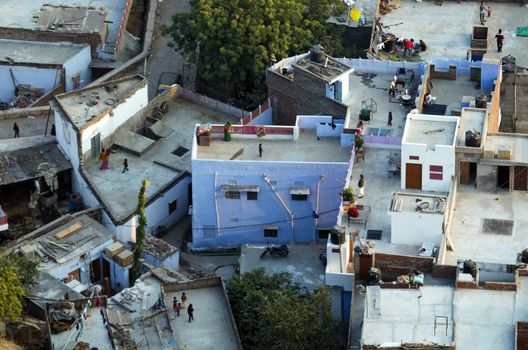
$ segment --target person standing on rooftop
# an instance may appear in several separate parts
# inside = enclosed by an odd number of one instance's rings
[[[498,52],[502,52],[502,48],[503,44],[504,36],[502,33],[502,29],[499,29],[498,33],[495,36],[495,37],[497,41],[497,46]]]

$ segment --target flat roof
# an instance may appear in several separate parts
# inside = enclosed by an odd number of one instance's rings
[[[528,242],[528,232],[525,228],[528,223],[526,216],[528,209],[528,193],[520,191],[504,192],[499,190],[491,191],[484,191],[465,186],[459,186],[457,191],[453,214],[448,235],[454,250],[446,250],[445,264],[456,265],[458,260],[465,259],[492,263],[511,264],[515,265],[517,261],[517,254],[526,248],[526,242]],[[511,235],[501,231],[489,231],[483,232],[483,219],[496,219],[512,221]]]
[[[168,112],[164,114],[162,119],[151,125],[150,129],[159,136],[159,140],[155,141],[137,133],[134,129],[137,125],[137,121],[132,120],[123,126],[117,133],[113,144],[120,144],[110,157],[110,169],[103,171],[99,169],[100,163],[99,159],[90,159],[83,165],[83,170],[88,180],[105,205],[110,215],[117,221],[123,221],[136,210],[137,200],[142,178],[148,179],[147,200],[150,200],[187,172],[191,172],[191,153],[194,131],[196,123],[219,122],[229,121],[235,123],[240,119],[218,111],[178,96],[168,100]],[[146,149],[141,155],[133,151],[141,142],[149,143]],[[122,174],[122,162],[126,158],[129,164],[129,171]],[[150,116],[150,107],[158,101],[152,101],[142,112]],[[174,153],[179,148],[183,153],[180,157]],[[115,193],[121,194],[116,197]]]
[[[418,114],[409,114],[406,121],[406,125],[404,133],[404,143],[426,144],[429,148],[442,145],[445,146],[454,146],[458,122],[458,117],[451,117],[429,116]]]
[[[108,113],[115,107],[119,106],[119,100],[130,95],[146,84],[146,79],[138,75],[130,76],[81,89],[55,96],[56,100],[66,115],[72,122],[77,129],[81,129],[87,126],[96,120],[96,117],[103,113]]]
[[[299,136],[298,140],[294,140],[292,135],[291,139],[270,139],[265,137],[252,139],[246,138],[239,138],[233,133],[231,141],[227,142],[223,141],[223,134],[212,134],[214,135],[210,146],[197,146],[196,159],[224,160],[253,161],[294,162],[318,162],[322,163],[333,162],[343,163],[344,162],[349,162],[351,155],[351,147],[341,147],[339,137],[320,137],[319,141],[314,130],[305,129],[299,131]],[[262,143],[263,153],[262,157],[259,157],[258,145]]]
[[[164,259],[172,255],[178,251],[178,249],[165,241],[157,238],[151,235],[147,235],[145,241],[144,247],[144,251],[152,255],[161,259]]]
[[[485,129],[484,125],[487,119],[487,114],[485,109],[467,108],[463,108],[461,115],[459,125],[457,133],[457,147],[466,147],[465,142],[465,135],[466,131],[471,130],[475,130],[480,133],[481,139],[485,139],[484,131]],[[485,144],[481,143],[481,147]]]
[[[193,303],[194,311],[194,321],[189,325],[186,309],[182,309],[178,318],[172,310],[168,311],[171,326],[180,349],[213,349],[225,350],[242,349],[236,327],[221,278],[217,277],[202,279],[170,285],[164,284],[163,287],[166,305],[172,306],[174,296],[179,302],[184,291],[187,297],[187,306]]]
[[[45,309],[45,304],[51,300],[59,300],[64,298],[67,292],[69,300],[77,300],[84,299],[84,296],[73,290],[62,281],[46,272],[40,271],[35,284],[31,286],[26,297],[30,299],[35,303],[44,309]]]
[[[453,318],[453,288],[444,286],[424,286],[419,289],[385,289],[378,286],[368,286],[365,299],[365,308],[362,333],[362,343],[368,345],[400,345],[401,343],[422,344],[452,345],[454,341]],[[448,326],[437,325],[435,330],[435,321],[441,323],[445,322],[447,317]]]
[[[398,193],[393,193],[391,204],[390,211],[395,212],[418,212],[424,214],[428,214],[443,215],[445,211],[446,205],[447,197],[442,195],[433,195],[396,192]]]
[[[35,246],[37,255],[44,259],[40,269],[47,270],[52,268],[57,264],[61,264],[73,259],[77,259],[82,255],[103,244],[113,241],[114,235],[106,228],[86,215],[82,215],[57,228],[34,240],[29,245]]]
[[[485,150],[493,151],[495,155],[499,150],[507,150],[511,151],[511,159],[504,162],[528,163],[528,152],[525,151],[528,149],[528,134],[497,133],[492,134],[487,134],[484,146]]]
[[[5,185],[25,181],[43,176],[49,172],[55,173],[70,169],[71,165],[59,149],[53,137],[39,137],[35,139],[31,138],[19,142],[20,138],[15,141],[11,140],[6,140],[0,143],[0,159],[5,160],[0,162],[0,185]]]
[[[38,29],[38,24],[34,17],[46,5],[58,7],[62,6],[67,7],[80,8],[78,7],[97,9],[104,8],[107,12],[106,20],[108,23],[108,28],[107,43],[111,43],[112,45],[116,42],[127,2],[126,0],[116,0],[112,1],[102,0],[77,0],[73,1],[57,0],[3,0],[2,7],[3,14],[0,18],[0,27],[20,28],[34,30]]]
[[[329,82],[338,77],[354,69],[329,56],[325,54],[323,63],[318,63],[310,60],[309,56],[300,60],[293,64],[294,68],[302,70],[319,78]]]
[[[51,64],[62,65],[74,56],[89,46],[86,44],[76,44],[65,42],[48,42],[26,41],[18,40],[0,39],[0,63],[11,64],[10,60],[14,61],[13,64],[19,63],[32,64]]]
[[[359,121],[359,115],[362,108],[362,102],[372,99],[376,102],[377,111],[374,112],[372,118],[368,124],[364,122],[364,134],[368,135],[373,133],[374,129],[389,130],[391,137],[402,137],[405,124],[406,111],[400,107],[400,103],[394,103],[390,101],[388,91],[394,74],[369,73],[361,72],[359,68],[349,75],[349,91],[348,95],[344,96],[342,103],[348,106],[349,113],[345,121],[345,128],[354,129]],[[392,127],[387,127],[388,115],[391,111],[393,116]],[[415,79],[419,79],[418,71],[416,72]]]
[[[430,58],[447,57],[455,59],[466,59],[472,35],[473,26],[479,25],[479,2],[444,2],[439,5],[435,2],[425,2],[419,3],[409,0],[401,0],[398,8],[391,9],[390,13],[381,16],[383,25],[391,26],[387,31],[392,33],[399,37],[417,40],[424,39],[428,49],[420,55],[424,60]],[[500,27],[503,31],[505,37],[503,49],[503,56],[512,55],[517,58],[517,66],[528,67],[528,56],[524,53],[528,52],[528,41],[515,36],[517,27],[526,25],[526,17],[528,13],[528,8],[519,6],[517,2],[509,3],[493,3],[491,7],[493,11],[491,17],[487,17],[485,24],[488,28],[488,38],[493,44],[493,51],[496,51],[494,37]]]

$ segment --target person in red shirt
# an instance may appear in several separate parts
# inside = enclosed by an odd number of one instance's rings
[[[407,56],[407,52],[409,52],[409,56],[411,56],[412,50],[414,46],[414,39],[410,39],[409,41],[405,42],[404,47],[404,56]]]
[[[497,44],[498,52],[502,52],[502,48],[503,44],[504,36],[502,33],[502,29],[499,29],[498,33],[495,35],[496,41],[497,39]]]

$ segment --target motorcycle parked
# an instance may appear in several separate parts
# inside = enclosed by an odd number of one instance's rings
[[[279,256],[282,257],[286,257],[289,253],[289,249],[287,245],[280,245],[279,247],[271,246],[268,245],[261,254],[259,258],[263,258],[266,254],[268,254],[273,257]]]

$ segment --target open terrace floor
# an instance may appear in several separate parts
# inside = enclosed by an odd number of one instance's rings
[[[372,119],[368,122],[364,122],[364,126],[365,134],[370,134],[369,129],[378,128],[390,130],[390,136],[397,137],[401,137],[403,133],[405,122],[406,112],[398,102],[389,102],[389,88],[394,75],[385,74],[359,73],[356,72],[350,75],[349,83],[350,85],[350,93],[344,98],[343,103],[349,107],[350,115],[346,122],[345,128],[355,128],[359,121],[359,115],[362,108],[362,101],[373,99],[377,105],[377,111],[373,113]],[[392,126],[387,125],[389,111],[393,114]],[[415,75],[415,79],[419,79],[419,75]]]
[[[409,0],[401,0],[399,8],[382,17],[383,24],[391,27],[387,30],[398,37],[413,38],[416,42],[420,39],[424,40],[427,46],[427,51],[421,54],[422,59],[433,58],[451,58],[466,59],[467,52],[471,45],[471,38],[473,26],[480,26],[478,1],[463,1],[459,3],[452,1],[429,1],[417,2]],[[528,25],[528,9],[526,5],[521,7],[519,2],[515,1],[507,3],[501,3],[493,2],[489,4],[492,8],[492,13],[485,24],[488,28],[488,52],[497,52],[496,42],[494,37],[499,28],[503,30],[504,36],[503,56],[512,55],[517,58],[517,65],[527,67],[528,63],[528,38],[522,37],[516,37],[516,27]]]
[[[459,259],[470,259],[482,262],[510,264],[516,264],[518,254],[525,248],[528,241],[528,232],[526,228],[528,224],[528,193],[519,191],[508,192],[501,190],[497,190],[484,192],[470,187],[460,186],[456,196],[455,209],[453,215],[449,237],[454,249],[446,251],[445,264],[455,265]],[[483,219],[495,219],[506,220],[513,223],[512,231],[506,230],[483,229]]]

